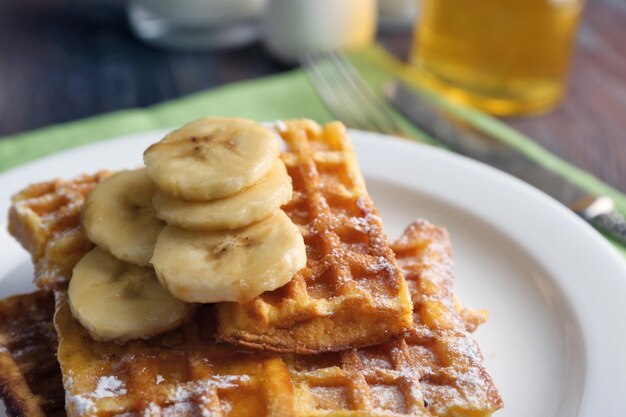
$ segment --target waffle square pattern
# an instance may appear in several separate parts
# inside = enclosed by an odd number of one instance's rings
[[[277,354],[236,348],[214,341],[215,324],[211,306],[204,306],[193,320],[178,330],[144,341],[135,341],[124,344],[95,342],[72,316],[64,292],[58,292],[55,324],[60,340],[58,355],[64,378],[67,411],[70,416],[282,416],[487,416],[502,406],[500,397],[484,367],[480,352],[454,307],[449,239],[444,231],[425,222],[419,222],[410,226],[394,247],[412,291],[416,325],[407,337],[370,347],[312,355]]]
[[[381,220],[366,190],[351,143],[342,124],[338,122],[330,123],[322,127],[309,120],[297,120],[279,123],[277,128],[287,149],[281,154],[293,183],[294,197],[283,209],[300,228],[307,250],[307,266],[298,273],[291,282],[277,290],[268,292],[245,304],[222,303],[217,306],[218,326],[218,338],[224,341],[250,347],[289,353],[315,353],[376,344],[401,335],[411,328],[411,306],[406,284],[383,232]]]

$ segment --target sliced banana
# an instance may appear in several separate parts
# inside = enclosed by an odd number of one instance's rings
[[[121,260],[141,266],[148,266],[157,236],[165,225],[162,221],[156,218],[152,202],[156,188],[147,173],[146,168],[130,171],[125,171],[114,175],[100,183],[89,195],[84,206],[82,216],[82,222],[89,239]]]
[[[172,197],[192,201],[207,201],[232,195],[260,181],[269,171],[278,155],[278,142],[276,136],[268,129],[250,120],[231,118],[203,118],[190,123],[170,133],[161,141],[150,146],[144,153],[144,161],[152,178],[160,189]]]
[[[73,315],[90,333],[94,339],[103,341],[114,340],[122,342],[139,338],[147,338],[176,328],[189,318],[195,310],[195,305],[186,303],[176,299],[161,286],[152,269],[138,266],[120,261],[102,249],[96,247],[84,256],[74,268],[68,291],[70,305]]]
[[[283,162],[278,158],[267,176],[258,183],[233,196],[207,202],[191,202],[170,197],[164,193],[157,191],[153,200],[157,216],[168,223],[184,229],[198,231],[211,231],[235,229],[257,222],[274,214],[280,207],[291,199],[292,193],[292,184]]]
[[[235,231],[225,232],[196,232],[188,231],[169,225],[159,235],[152,260],[157,276],[162,284],[176,297],[184,301],[208,303],[228,301],[246,302],[266,291],[273,290],[282,286],[292,279],[296,272],[306,265],[306,253],[303,239],[298,229],[284,212],[279,210],[276,214],[260,222]]]

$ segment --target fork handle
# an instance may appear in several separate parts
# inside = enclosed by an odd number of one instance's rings
[[[620,213],[612,210],[611,212],[599,214],[591,218],[585,219],[596,228],[617,240],[622,244],[626,245],[626,218]]]
[[[601,196],[584,200],[574,209],[580,216],[597,229],[610,236],[622,244],[626,246],[626,220],[625,216],[618,212],[615,208],[613,200],[606,196]]]

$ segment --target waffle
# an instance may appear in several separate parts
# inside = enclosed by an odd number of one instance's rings
[[[293,182],[294,195],[291,201],[282,208],[300,228],[307,248],[307,266],[298,273],[291,282],[277,290],[264,293],[246,304],[222,303],[218,305],[218,338],[222,341],[265,350],[296,353],[315,353],[376,344],[402,334],[411,327],[411,309],[405,283],[384,235],[380,218],[366,190],[352,146],[342,123],[334,122],[321,127],[310,120],[280,122],[276,127],[287,147],[282,156]]]
[[[62,288],[69,280],[73,267],[83,255],[94,246],[88,240],[80,223],[80,214],[86,195],[103,179],[109,176],[109,172],[101,172],[95,175],[85,175],[71,181],[55,180],[31,185],[12,197],[12,205],[9,211],[9,231],[31,255],[35,269],[35,282],[38,287],[47,290]]]
[[[365,416],[430,416],[489,415],[502,406],[501,400],[482,364],[480,351],[467,332],[485,319],[484,313],[461,309],[452,294],[451,255],[445,231],[421,222],[411,226],[393,248],[397,253],[397,263],[405,274],[414,307],[414,326],[404,338],[361,349],[301,356],[237,349],[214,341],[216,326],[213,307],[203,306],[195,318],[183,327],[160,337],[121,345],[95,342],[70,315],[63,290],[57,291],[58,309],[55,322],[62,341],[59,351],[69,415],[174,415]],[[347,194],[364,191],[360,175],[350,178],[348,168],[344,172],[333,163],[354,157],[350,150],[336,155],[327,149],[349,149],[341,125],[327,125],[322,129],[307,122],[290,122],[281,133],[289,147],[284,157],[295,184],[295,199],[284,208],[310,241],[322,219],[308,221],[309,217],[325,211],[329,212],[342,253],[369,254],[362,240],[349,238],[370,229],[349,230],[352,223]],[[57,182],[30,187],[15,197],[10,220],[11,231],[33,255],[33,260],[47,267],[37,268],[37,284],[45,288],[64,288],[74,264],[90,247],[79,224],[79,214],[84,196],[102,177],[95,176],[67,183]],[[302,189],[302,175],[318,174],[318,189],[329,205],[311,206],[312,214],[299,210],[298,201],[314,201]],[[297,153],[291,141],[302,144],[315,155],[308,171],[298,164],[306,158],[306,152]],[[55,204],[61,189],[74,187],[85,190]],[[358,212],[372,220],[368,199]],[[283,305],[271,302],[286,295],[278,293],[279,297],[258,300],[258,304]],[[304,291],[315,294],[315,282],[305,281]],[[61,394],[57,392],[47,401],[58,402]],[[309,257],[315,254],[316,246],[308,245]],[[63,256],[63,248],[74,248],[69,256]],[[375,228],[381,228],[376,215]]]
[[[394,247],[410,288],[413,299],[415,327],[407,337],[370,347],[315,355],[290,355],[239,349],[215,342],[211,336],[215,330],[212,306],[203,306],[193,320],[177,330],[149,340],[131,342],[125,345],[94,341],[71,315],[65,293],[57,292],[57,310],[55,322],[60,341],[58,356],[64,377],[68,416],[158,416],[337,416],[487,416],[502,406],[500,397],[484,367],[479,349],[472,340],[454,306],[450,247],[446,232],[423,221],[410,226]]]
[[[73,414],[115,415],[125,406],[133,410],[133,414],[192,415],[207,404],[209,415],[238,415],[439,415],[487,415],[501,406],[501,401],[482,365],[479,353],[455,315],[451,293],[450,251],[446,233],[421,221],[411,226],[394,246],[410,287],[415,305],[415,331],[407,338],[378,346],[345,352],[302,357],[285,355],[281,356],[232,350],[202,338],[213,330],[210,309],[205,307],[194,321],[184,328],[152,341],[138,342],[126,346],[93,342],[69,314],[61,296],[57,324],[63,338],[61,361],[65,363],[68,398]],[[40,293],[17,297],[0,303],[2,323],[17,323],[10,328],[24,328],[25,310],[41,324],[33,332],[54,339],[49,327],[52,316],[50,300]],[[42,394],[48,404],[62,404],[63,395],[60,389],[49,389]],[[37,404],[30,390],[13,382],[14,390],[26,393],[9,395]],[[446,311],[441,320],[423,320],[421,311]],[[41,408],[25,411],[11,406],[12,415],[21,416],[41,415]],[[206,393],[200,393],[205,386],[215,389],[209,402],[198,402]],[[40,355],[44,358],[53,357],[54,347],[48,342]],[[0,375],[8,375],[12,365],[2,360]],[[260,388],[251,381],[259,381],[276,382],[275,386]],[[241,412],[238,407],[243,397],[250,408]],[[239,396],[234,385],[247,387]],[[415,399],[421,397],[426,413]],[[96,403],[92,397],[96,394],[101,397]],[[274,390],[286,395],[274,396]],[[135,391],[137,398],[127,398]],[[30,366],[24,373],[33,372]],[[456,346],[451,349],[439,346]],[[278,403],[286,408],[276,408]]]
[[[261,349],[295,353],[313,353],[376,344],[402,335],[411,328],[411,305],[406,285],[383,233],[381,221],[366,191],[352,147],[343,125],[337,122],[321,127],[311,120],[281,122],[280,133],[287,147],[282,156],[294,184],[294,197],[283,209],[299,227],[304,237],[308,259],[307,266],[297,274],[290,283],[275,291],[265,293],[246,304],[224,303],[218,307],[218,336],[223,341]],[[102,173],[92,177],[86,176],[70,182],[57,181],[32,186],[15,196],[10,216],[10,231],[32,253],[36,268],[36,283],[42,289],[62,289],[71,276],[71,270],[82,255],[92,247],[80,225],[80,212],[85,196],[108,173]]]
[[[28,417],[61,416],[65,414],[64,410],[63,391],[59,366],[55,356],[57,339],[52,323],[54,304],[52,294],[41,292],[31,294],[11,297],[0,301],[0,397],[4,402],[9,417]]]

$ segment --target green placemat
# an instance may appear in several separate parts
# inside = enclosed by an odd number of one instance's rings
[[[307,117],[322,123],[334,119],[325,108],[301,70],[294,70],[283,74],[228,85],[143,109],[126,110],[53,126],[0,139],[0,172],[37,158],[65,149],[126,134],[181,125],[186,122],[205,115],[246,117],[259,121]],[[477,111],[445,102],[443,102],[448,109],[474,126],[500,138],[541,163],[568,177],[589,191],[595,193],[608,195],[614,199],[619,210],[626,214],[626,196],[587,173],[561,160],[539,146],[529,138],[510,128],[496,119]],[[365,50],[352,53],[350,59],[369,84],[378,92],[381,83],[393,76],[398,76],[413,84],[411,70],[389,55],[383,48],[376,46]],[[400,123],[419,140],[434,143],[432,139],[415,129],[397,114]],[[442,97],[434,97],[435,100],[442,101]],[[620,248],[626,256],[626,249]]]

